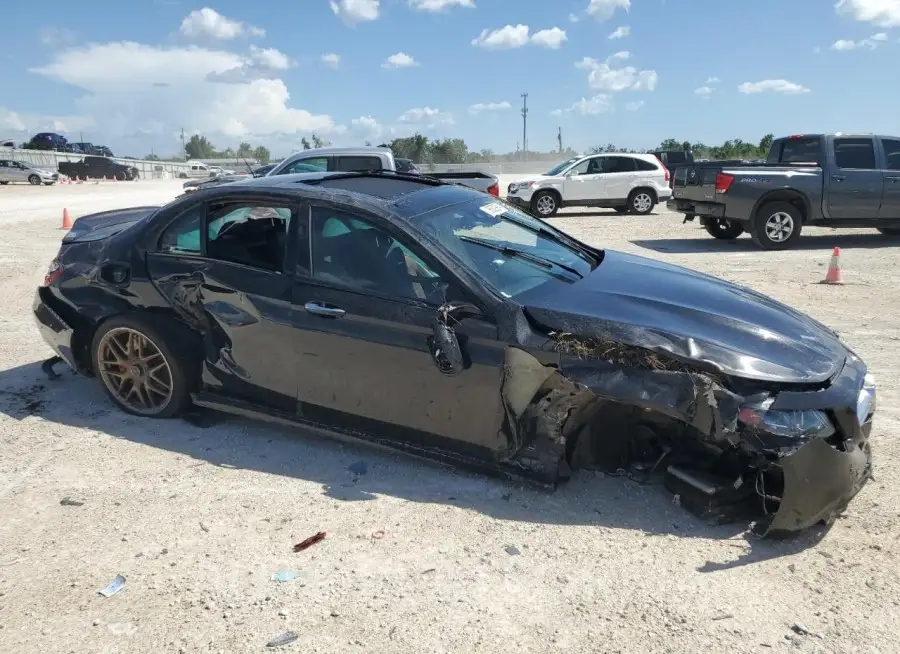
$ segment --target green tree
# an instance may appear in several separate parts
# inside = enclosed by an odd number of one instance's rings
[[[394,139],[389,146],[396,157],[406,158],[418,163],[423,163],[430,160],[430,150],[428,138],[418,133],[413,136]]]
[[[185,145],[185,151],[188,157],[192,159],[196,159],[213,158],[215,154],[215,149],[211,142],[204,136],[196,134],[191,136],[190,140]]]
[[[252,158],[256,160],[263,165],[267,164],[271,160],[271,156],[270,152],[266,147],[262,146],[257,146],[252,152]]]
[[[448,164],[457,164],[466,162],[468,154],[468,148],[464,140],[446,138],[439,141],[436,141],[431,144],[431,158],[433,163]]]
[[[149,161],[159,161],[160,157],[154,153],[150,153],[145,156],[144,160]]]
[[[767,156],[770,149],[774,140],[774,135],[770,133],[766,135],[760,140],[759,147],[759,151],[761,156]]]
[[[312,133],[310,138],[312,142],[313,147],[316,148],[326,147],[331,144],[314,133]]]
[[[248,157],[252,155],[252,147],[250,143],[246,142],[241,142],[238,147],[237,152],[238,157]]]
[[[303,150],[308,150],[312,148],[312,147],[309,141],[304,137],[302,138],[301,139],[301,146]]]

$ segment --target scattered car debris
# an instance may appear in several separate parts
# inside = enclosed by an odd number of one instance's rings
[[[326,532],[319,532],[314,535],[302,541],[294,546],[293,550],[295,553],[303,551],[307,549],[313,545],[320,542],[326,538]]]
[[[273,581],[279,583],[283,583],[291,581],[299,577],[301,573],[292,571],[278,571],[280,572],[273,573],[270,578]]]
[[[199,526],[203,532],[207,533],[210,531],[210,527],[208,525],[201,521],[200,523],[199,521]]]
[[[123,575],[119,574],[108,586],[98,592],[103,596],[108,598],[122,590],[124,587],[126,580]]]
[[[364,460],[360,460],[348,466],[348,470],[355,475],[360,476],[367,474],[368,468],[367,464]]]
[[[424,575],[434,573],[436,570],[436,568],[430,568],[425,570],[420,574]]]
[[[288,631],[280,635],[273,638],[266,643],[266,647],[273,648],[280,647],[291,643],[297,640],[299,636],[296,632]]]
[[[74,500],[69,497],[65,497],[60,501],[60,505],[65,506],[79,507],[84,505],[84,501]]]
[[[713,616],[712,620],[717,621],[725,620],[734,618],[734,614],[730,613],[720,613],[720,614]]]
[[[61,357],[57,355],[49,358],[42,363],[41,369],[47,376],[51,380],[56,380],[62,376],[53,369],[55,365],[64,361]]]
[[[521,551],[517,547],[513,545],[508,545],[504,548],[506,553],[512,556],[516,556],[521,555]]]
[[[370,537],[374,540],[382,540],[385,536],[386,535],[384,530],[376,530]]]

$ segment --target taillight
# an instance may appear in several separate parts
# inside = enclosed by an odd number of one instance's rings
[[[715,192],[720,194],[727,193],[734,180],[734,175],[726,173],[720,172],[716,174],[715,185]]]
[[[43,287],[48,287],[57,281],[63,275],[63,268],[57,256],[51,262],[45,275],[43,282]]]
[[[495,184],[491,186],[487,189],[488,193],[496,197],[499,197],[499,184]]]
[[[654,155],[657,159],[660,165],[664,171],[664,181],[668,183],[670,180],[670,176],[669,169],[659,156]]]

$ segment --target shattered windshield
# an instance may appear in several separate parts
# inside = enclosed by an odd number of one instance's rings
[[[581,157],[576,157],[565,161],[559,164],[550,170],[543,174],[546,176],[555,176],[560,174],[564,170],[573,164],[581,159]]]
[[[588,275],[598,263],[593,255],[543,222],[505,203],[479,198],[467,202],[430,211],[415,218],[417,228],[443,245],[466,267],[480,277],[505,297],[512,297],[544,285],[571,284]]]

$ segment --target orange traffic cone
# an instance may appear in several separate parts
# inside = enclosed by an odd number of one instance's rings
[[[820,283],[829,284],[844,284],[840,262],[840,254],[841,252],[839,247],[835,247],[831,259],[825,279]]]
[[[68,210],[64,207],[63,213],[62,224],[60,228],[67,230],[72,228],[72,222]]]

